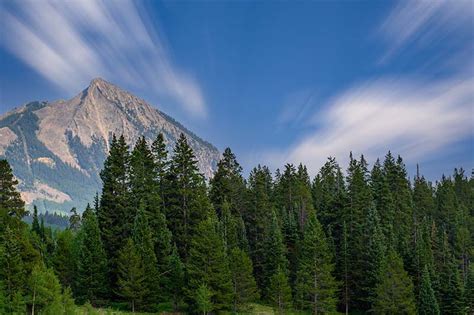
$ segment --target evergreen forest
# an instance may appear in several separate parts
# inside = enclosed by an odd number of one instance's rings
[[[133,144],[128,144],[123,136],[114,136],[101,173],[102,191],[91,197],[86,209],[71,209],[67,228],[63,229],[47,226],[35,207],[31,215],[31,223],[25,223],[26,210],[8,161],[0,160],[0,314],[75,314],[82,310],[88,315],[100,309],[147,313],[232,314],[250,314],[257,305],[269,306],[278,314],[474,314],[474,186],[474,177],[460,168],[432,183],[419,172],[410,178],[401,157],[390,153],[370,166],[364,156],[356,157],[351,154],[347,170],[342,170],[334,158],[329,158],[313,179],[305,166],[288,164],[272,173],[267,166],[257,165],[245,179],[242,169],[231,149],[225,149],[214,176],[207,181],[199,171],[196,158],[184,134],[178,139],[172,152],[168,152],[164,137],[160,133],[152,144],[143,137]]]

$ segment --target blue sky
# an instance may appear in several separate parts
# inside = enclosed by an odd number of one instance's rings
[[[305,162],[314,175],[329,155],[334,156],[345,166],[350,151],[366,154],[370,162],[384,156],[387,150],[402,154],[412,175],[416,162],[420,163],[422,172],[434,179],[460,165],[469,170],[474,166],[474,5],[470,0],[406,2],[372,1],[302,1],[296,2],[252,1],[104,1],[1,1],[0,90],[0,114],[31,100],[52,100],[72,97],[85,87],[92,78],[100,76],[136,94],[175,118],[220,149],[231,146],[246,170],[258,163],[269,164],[273,170],[287,162]]]

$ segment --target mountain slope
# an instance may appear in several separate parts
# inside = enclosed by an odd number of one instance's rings
[[[164,134],[170,152],[180,133],[184,133],[195,153],[201,170],[207,178],[213,174],[219,157],[219,152],[214,146],[198,137],[173,119],[142,100],[112,84],[99,78],[92,80],[87,88],[70,100],[62,100],[50,103],[46,102],[33,102],[0,116],[0,158],[5,158],[11,163],[14,173],[20,181],[19,189],[28,204],[35,204],[41,209],[68,211],[74,206],[81,210],[100,188],[101,184],[99,174],[106,156],[112,134],[124,134],[128,142],[133,144],[142,134],[151,142],[160,131]]]

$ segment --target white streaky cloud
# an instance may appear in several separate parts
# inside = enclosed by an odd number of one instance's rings
[[[358,85],[332,99],[323,110],[314,116],[315,131],[299,140],[287,152],[269,152],[266,156],[274,167],[288,163],[304,163],[314,172],[318,170],[329,156],[335,156],[343,165],[347,164],[348,155],[351,150],[356,156],[364,154],[370,162],[384,156],[388,150],[400,153],[406,160],[414,162],[455,142],[474,136],[474,77],[465,77],[434,83],[420,83],[416,81],[399,79],[382,79]]]
[[[203,94],[197,82],[192,76],[176,66],[172,61],[163,39],[149,22],[150,18],[139,4],[131,0],[111,1],[89,0],[72,0],[68,1],[50,0],[43,1],[23,0],[4,7],[2,18],[2,44],[16,56],[48,80],[69,93],[76,92],[95,77],[101,76],[114,82],[148,89],[167,99],[171,99],[193,117],[204,118],[208,115]]]
[[[382,63],[393,56],[405,46],[412,44],[411,49],[416,48],[429,46],[432,42],[442,37],[452,40],[456,40],[458,36],[450,37],[454,33],[463,30],[472,35],[472,31],[474,14],[474,2],[470,0],[458,0],[454,1],[444,0],[427,1],[425,0],[403,0],[398,2],[389,14],[382,22],[377,30],[377,34],[387,42],[388,48],[385,54],[380,61]]]

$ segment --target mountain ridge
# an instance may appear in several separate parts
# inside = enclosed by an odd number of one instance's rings
[[[35,203],[42,209],[67,211],[73,206],[82,209],[89,200],[101,186],[99,173],[108,151],[112,134],[123,134],[131,146],[142,134],[150,143],[160,131],[164,134],[170,152],[180,133],[184,133],[195,153],[201,172],[208,178],[212,175],[216,167],[220,154],[216,147],[196,135],[171,117],[140,98],[101,78],[94,78],[87,87],[71,99],[48,102],[30,102],[0,116],[0,158],[7,158],[12,165],[14,173],[20,181],[19,188],[24,199],[30,204]]]

